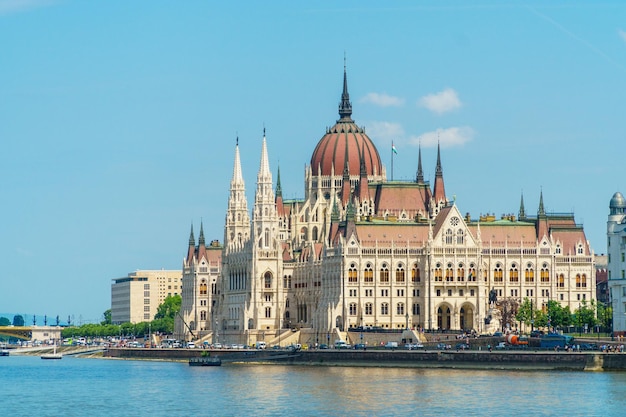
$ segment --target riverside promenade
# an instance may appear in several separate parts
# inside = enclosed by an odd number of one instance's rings
[[[307,350],[291,352],[285,350],[191,349],[154,349],[132,348],[109,348],[104,352],[104,356],[110,358],[185,361],[191,358],[207,355],[219,357],[224,364],[251,363],[269,364],[273,363],[324,366],[397,367],[469,369],[509,369],[532,370],[626,371],[626,353],[582,352],[564,352],[524,350],[495,351],[475,350],[458,351],[450,350],[443,351],[435,350],[383,350],[379,349],[357,350]]]

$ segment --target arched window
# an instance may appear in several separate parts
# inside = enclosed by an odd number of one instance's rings
[[[206,295],[208,291],[207,286],[207,284],[205,280],[202,280],[200,286],[199,291],[200,295]]]
[[[448,263],[446,270],[446,282],[453,282],[454,278],[454,273],[453,268],[451,263]]]
[[[386,264],[383,264],[380,270],[379,280],[383,283],[388,283],[389,281],[389,270]]]
[[[525,283],[530,284],[534,283],[534,269],[532,264],[528,262],[527,267],[525,270]]]
[[[207,316],[207,312],[205,311],[201,311],[200,314],[200,319],[205,321]]]
[[[464,282],[465,278],[465,272],[464,265],[461,263],[459,263],[457,270],[457,281],[462,282]]]
[[[413,315],[420,315],[420,305],[416,303],[414,304],[413,305]]]
[[[318,229],[317,227],[313,227],[312,234],[312,240],[317,241],[318,237]]]
[[[350,303],[349,308],[349,314],[352,316],[356,316],[357,314],[357,304],[355,303]]]
[[[494,269],[494,282],[500,283],[503,282],[503,272],[500,264],[497,264],[495,268]]]
[[[357,283],[358,281],[358,275],[356,267],[357,266],[353,263],[352,263],[348,271],[348,282],[353,283]]]
[[[453,240],[453,233],[451,229],[447,229],[445,233],[445,243],[448,244],[452,244]]]
[[[558,278],[558,287],[563,288],[565,287],[565,282],[564,275],[562,274],[560,274]]]
[[[442,271],[441,264],[437,263],[434,271],[435,281],[439,281],[439,282],[443,281],[443,276]]]
[[[364,281],[368,283],[373,283],[373,270],[371,264],[367,264],[365,269],[364,272]]]
[[[414,264],[412,268],[411,274],[411,278],[412,282],[421,282],[420,271],[418,267],[417,264]]]
[[[382,303],[381,306],[381,315],[388,315],[389,313],[389,304],[387,303]]]
[[[586,274],[582,274],[581,279],[581,288],[586,288],[587,286],[587,281]]]
[[[367,315],[369,316],[373,314],[373,307],[372,303],[366,303],[365,306],[365,315]]]
[[[464,232],[462,229],[458,229],[460,230],[457,230],[457,244],[460,245],[464,244]]]
[[[403,265],[399,264],[396,269],[395,276],[396,274],[396,283],[400,284],[405,282],[405,271]]]
[[[510,283],[518,283],[519,281],[519,272],[516,264],[513,264],[510,269],[509,273],[509,277]]]
[[[476,280],[476,269],[474,264],[472,263],[470,266],[468,273],[468,281],[475,282]]]
[[[580,274],[577,274],[576,277],[575,281],[576,283],[576,288],[581,288],[581,278]]]
[[[272,288],[272,275],[269,271],[264,274],[264,288],[268,289],[271,288]]]
[[[542,283],[549,283],[550,281],[549,276],[549,272],[548,265],[546,264],[544,264],[541,270],[540,275],[540,279]]]
[[[268,228],[266,228],[264,234],[264,245],[266,248],[270,246],[270,232]]]
[[[404,303],[400,302],[398,302],[396,308],[396,314],[399,315],[404,315],[405,307]]]

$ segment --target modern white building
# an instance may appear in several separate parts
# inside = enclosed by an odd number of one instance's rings
[[[178,270],[139,270],[135,272],[129,273],[127,277],[113,279],[111,290],[111,317],[112,323],[117,324],[128,322],[134,323],[145,322],[153,320],[159,306],[167,296],[180,295],[182,291],[182,272]]]
[[[626,334],[626,201],[620,192],[616,192],[610,200],[610,211],[607,223],[607,243],[608,265],[608,280],[610,301],[613,309],[613,329],[615,334],[622,335]]]

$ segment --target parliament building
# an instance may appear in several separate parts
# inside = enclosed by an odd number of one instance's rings
[[[526,214],[522,195],[517,215],[470,217],[446,193],[441,151],[437,148],[434,184],[424,180],[420,147],[414,181],[389,181],[378,150],[363,128],[354,123],[345,70],[338,119],[317,142],[304,173],[304,199],[284,200],[278,168],[275,183],[268,157],[269,142],[263,134],[253,207],[249,210],[238,145],[234,148],[234,164],[225,219],[223,243],[205,243],[202,227],[197,245],[192,230],[183,267],[183,307],[176,328],[187,339],[204,337],[215,342],[252,344],[261,340],[273,343],[298,331],[309,336],[303,343],[347,338],[349,328],[471,330],[488,332],[493,313],[490,293],[499,298],[531,299],[539,309],[553,299],[575,311],[582,301],[595,299],[594,255],[581,225],[576,223],[572,213],[546,213],[541,192],[536,215]]]

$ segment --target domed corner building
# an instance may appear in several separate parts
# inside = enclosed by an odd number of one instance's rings
[[[609,213],[607,225],[608,282],[611,306],[613,309],[613,330],[615,335],[626,336],[626,266],[624,244],[626,241],[626,200],[620,192],[616,192],[612,197],[609,204]]]
[[[184,338],[202,336],[215,342],[253,345],[258,340],[270,345],[333,343],[337,338],[353,344],[363,340],[359,328],[397,330],[397,339],[424,339],[420,330],[474,330],[481,334],[519,325],[502,314],[502,300],[530,298],[539,309],[553,299],[575,310],[583,300],[595,299],[594,256],[581,226],[576,224],[573,213],[547,214],[541,193],[536,216],[526,215],[522,196],[518,215],[472,217],[464,214],[446,196],[440,150],[438,146],[434,184],[424,181],[420,148],[416,156],[416,178],[412,181],[387,181],[386,171],[374,142],[353,119],[345,67],[338,120],[318,141],[305,172],[304,199],[284,200],[278,168],[275,186],[268,158],[268,144],[264,131],[253,208],[248,209],[238,143],[235,148],[233,170],[225,222],[220,278],[206,297],[210,299],[181,308],[207,320],[198,324],[207,331],[192,336],[184,324],[176,326]],[[191,236],[185,264],[188,289],[201,286],[193,272],[203,266],[194,254],[202,252]],[[365,343],[376,343],[373,332],[365,332]]]

